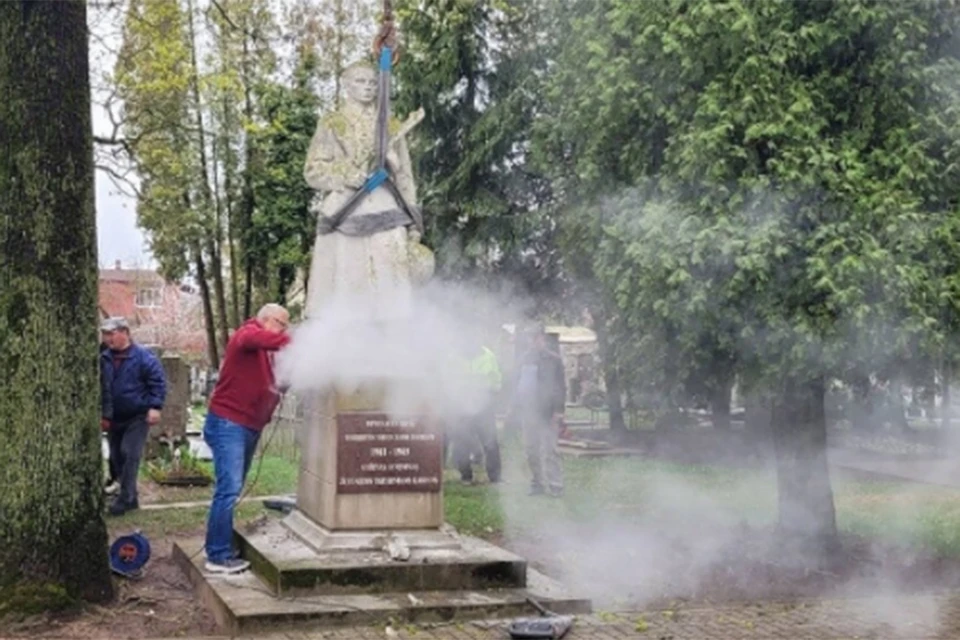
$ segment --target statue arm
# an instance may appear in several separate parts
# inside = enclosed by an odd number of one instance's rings
[[[304,178],[308,185],[316,191],[328,192],[339,191],[345,188],[345,173],[342,169],[346,166],[346,161],[339,149],[339,144],[334,133],[321,123],[319,124],[310,144],[304,169]]]

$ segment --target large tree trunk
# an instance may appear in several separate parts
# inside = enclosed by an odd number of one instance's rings
[[[827,458],[827,436],[824,404],[825,386],[822,378],[803,380],[789,378],[783,384],[774,405],[772,420],[777,471],[779,502],[779,527],[789,550],[788,559],[799,561],[806,565],[821,563],[834,548],[837,542],[837,532],[835,510]]]
[[[609,339],[609,333],[607,325],[608,317],[604,308],[599,311],[592,313],[601,363],[604,379],[609,417],[609,426],[612,432],[620,436],[626,434],[627,428],[624,416],[623,403],[623,391],[618,369],[616,357]]]
[[[100,453],[96,230],[86,11],[83,1],[8,0],[0,3],[0,218],[0,398],[0,606],[16,595],[37,608],[63,603],[64,596],[102,602],[112,598],[113,590],[107,558],[108,537],[102,514],[102,458]]]

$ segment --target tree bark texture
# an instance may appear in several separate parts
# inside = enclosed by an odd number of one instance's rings
[[[103,514],[97,316],[97,269],[93,160],[86,9],[83,1],[8,0],[0,3],[0,236],[0,464],[0,590],[60,589],[66,597],[102,602],[112,598],[113,590],[107,557],[108,540]]]
[[[778,484],[779,524],[785,543],[796,544],[789,558],[802,560],[806,564],[823,560],[834,548],[837,542],[836,516],[827,458],[827,437],[824,401],[825,385],[822,378],[803,380],[789,378],[782,385],[773,409],[772,420]]]

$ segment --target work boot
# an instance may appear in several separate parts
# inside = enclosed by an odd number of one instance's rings
[[[138,502],[136,499],[131,503],[127,503],[117,498],[110,506],[108,510],[109,515],[114,516],[121,516],[128,512],[136,510],[139,508]]]

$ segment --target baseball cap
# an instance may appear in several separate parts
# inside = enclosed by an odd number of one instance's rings
[[[123,329],[129,330],[129,325],[126,319],[122,317],[112,317],[103,321],[100,327],[101,332],[112,332]]]

